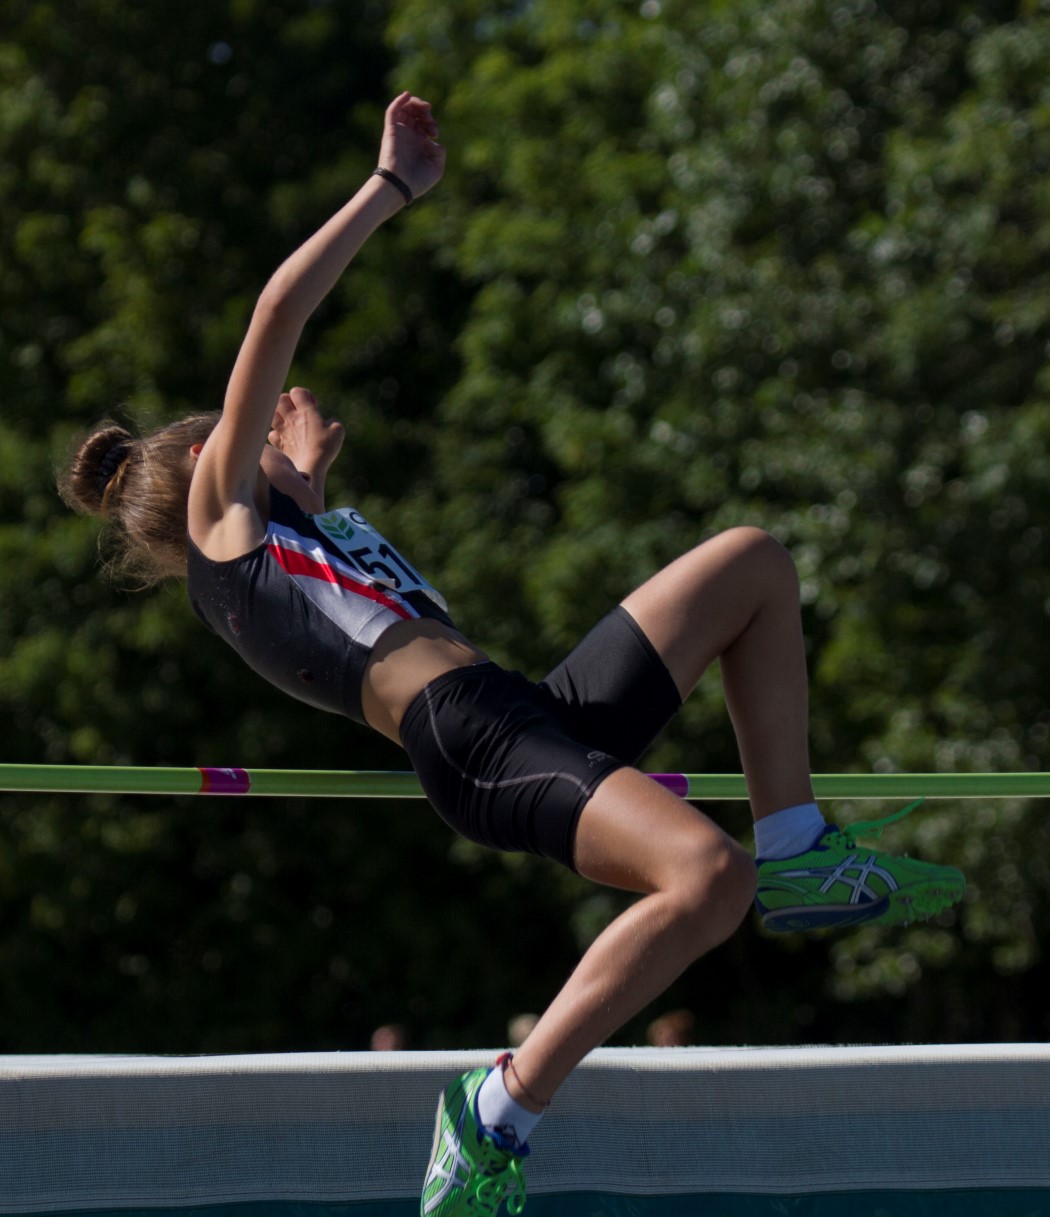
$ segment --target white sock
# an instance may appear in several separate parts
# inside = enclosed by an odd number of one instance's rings
[[[778,860],[807,852],[823,833],[826,823],[816,803],[812,802],[785,808],[755,822],[755,843],[756,857],[761,860]]]
[[[477,1094],[477,1117],[480,1124],[487,1130],[495,1133],[513,1144],[524,1146],[528,1137],[540,1120],[542,1113],[535,1113],[523,1107],[513,1099],[507,1091],[501,1066],[497,1064],[482,1084]]]

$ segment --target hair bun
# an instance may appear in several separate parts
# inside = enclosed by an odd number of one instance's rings
[[[76,510],[92,514],[100,514],[106,490],[126,459],[134,441],[132,434],[120,425],[110,424],[100,428],[80,444],[70,462],[67,475],[62,479],[60,487],[64,500]]]
[[[104,496],[105,490],[116,471],[127,455],[130,448],[130,443],[125,441],[116,441],[108,450],[100,461],[95,473],[95,484],[100,496]]]

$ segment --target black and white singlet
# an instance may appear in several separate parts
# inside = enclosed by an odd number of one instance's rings
[[[365,723],[361,702],[363,674],[371,652],[384,631],[401,621],[427,617],[453,627],[444,599],[355,509],[343,508],[315,516],[303,511],[293,499],[270,486],[270,520],[264,541],[251,552],[226,562],[209,560],[188,538],[188,591],[192,608],[207,626],[226,641],[252,669],[278,688],[309,704]]]

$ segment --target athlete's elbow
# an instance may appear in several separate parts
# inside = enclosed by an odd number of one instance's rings
[[[302,325],[301,306],[293,277],[283,272],[283,267],[271,277],[260,295],[255,308],[255,318],[276,326]]]

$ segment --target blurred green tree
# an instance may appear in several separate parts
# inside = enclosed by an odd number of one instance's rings
[[[348,422],[350,463],[333,488],[384,523],[446,594],[461,625],[498,659],[538,676],[625,591],[697,539],[740,521],[767,526],[799,562],[813,678],[815,770],[1039,769],[1047,740],[1046,372],[1050,20],[1037,5],[793,0],[688,5],[679,0],[481,0],[192,4],[163,12],[98,0],[68,6],[0,0],[0,350],[7,410],[0,440],[0,707],[9,760],[403,768],[403,754],[339,722],[285,705],[198,630],[177,587],[135,595],[97,580],[94,529],[61,509],[50,476],[75,430],[106,413],[160,420],[217,403],[254,298],[277,261],[369,172],[386,93],[404,84],[435,103],[451,163],[440,190],[376,237],[310,329],[295,375]],[[456,842],[423,805],[241,804],[9,797],[0,805],[0,1046],[9,1050],[211,1050],[363,1046],[376,1023],[403,1021],[419,1047],[500,1041],[509,1014],[539,1007],[621,900],[528,858],[495,859]],[[667,1002],[694,1008],[702,1042],[1041,1038],[1048,1029],[1036,971],[1047,928],[1047,832],[1036,804],[993,802],[926,809],[893,833],[892,846],[963,864],[972,881],[965,908],[929,927],[775,943],[748,929],[682,980]],[[650,758],[653,768],[739,768],[714,672]],[[439,943],[452,940],[488,954],[470,983],[445,969]],[[748,832],[742,808],[713,809],[734,832]]]
[[[922,771],[1040,768],[1045,757],[1047,644],[1045,359],[1050,315],[1046,270],[1047,16],[1035,6],[786,2],[695,6],[665,0],[586,7],[551,3],[432,6],[401,0],[393,29],[401,73],[439,96],[463,154],[455,161],[434,242],[479,289],[459,343],[464,374],[444,400],[436,476],[450,531],[463,537],[446,580],[482,623],[488,586],[520,608],[500,642],[528,664],[570,642],[610,601],[697,538],[738,521],[764,524],[788,545],[799,564],[813,672],[813,768]],[[1036,804],[990,803],[928,809],[891,837],[895,847],[960,861],[971,875],[970,899],[958,915],[902,935],[870,931],[836,940],[825,980],[810,969],[783,1001],[816,1036],[879,1035],[888,1014],[908,1038],[1044,1035],[1048,1022],[1034,982],[1047,925],[1045,820]],[[738,768],[715,680],[690,703],[656,755],[657,768]],[[732,945],[742,975],[784,982],[813,948]],[[756,1032],[731,985],[701,1035],[732,1025]],[[713,962],[684,979],[679,998],[697,1009],[722,973]],[[780,1009],[763,1022],[763,1038],[796,1032]],[[805,989],[855,1004],[815,1010]]]
[[[6,560],[0,611],[0,708],[7,757],[37,761],[403,768],[403,753],[346,724],[287,705],[200,631],[178,586],[142,593],[99,580],[94,527],[66,512],[55,496],[52,475],[76,432],[107,414],[158,423],[193,409],[217,407],[255,296],[279,260],[354,188],[373,167],[386,93],[385,4],[364,2],[349,9],[303,2],[196,4],[162,11],[96,0],[70,7],[5,1],[0,13],[0,357],[5,375],[5,427],[0,442],[0,548]],[[448,1043],[502,1017],[504,978],[478,987],[476,1012],[460,987],[442,987],[431,936],[467,915],[453,908],[443,923],[427,916],[427,901],[480,868],[450,857],[450,835],[422,804],[375,808],[390,830],[376,834],[358,805],[231,807],[172,802],[9,797],[0,809],[0,889],[6,929],[0,952],[0,1045],[7,1050],[179,1050],[366,1045],[373,1026],[397,1018]],[[399,392],[400,367],[409,359],[438,386],[447,355],[430,318],[455,314],[454,293],[438,273],[420,285],[409,241],[382,235],[312,330],[303,348],[304,374],[334,412],[350,414],[357,490],[410,475],[423,452],[430,398]],[[557,939],[561,919],[552,912],[534,919],[536,936]],[[515,887],[513,875],[493,866],[475,886]],[[411,891],[398,882],[406,869],[416,877]]]

